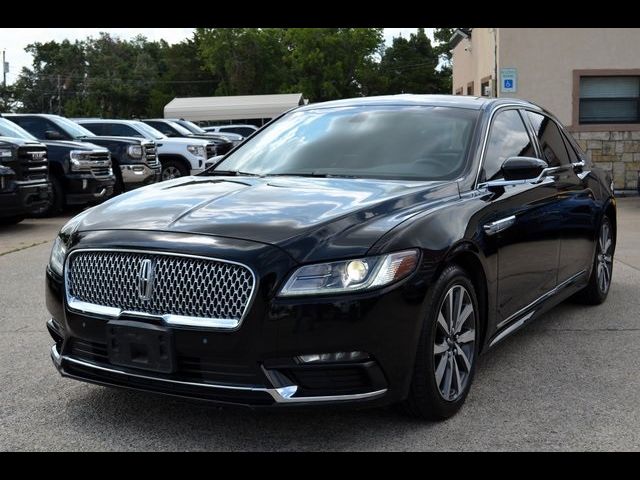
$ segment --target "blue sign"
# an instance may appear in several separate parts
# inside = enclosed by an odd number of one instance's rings
[[[501,83],[500,81],[501,89],[501,93],[513,93],[517,92],[517,68],[500,68],[500,75]]]

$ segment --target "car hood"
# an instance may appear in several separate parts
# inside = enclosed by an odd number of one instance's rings
[[[379,238],[401,222],[423,210],[427,204],[449,196],[459,196],[456,182],[416,182],[358,179],[285,177],[224,177],[190,176],[147,186],[116,197],[92,209],[86,213],[77,227],[78,231],[123,229],[179,232],[230,237],[270,244],[282,248],[298,261],[308,261],[364,255]]]
[[[0,146],[26,146],[30,147],[33,146],[42,147],[43,143],[38,140],[34,140],[17,137],[12,137],[0,136]]]
[[[40,140],[48,147],[55,147],[65,149],[73,150],[94,151],[109,151],[104,147],[100,146],[89,142],[90,141],[86,141],[48,140]]]
[[[91,142],[98,143],[102,141],[115,142],[130,144],[135,145],[139,145],[142,143],[146,143],[150,142],[146,139],[137,137],[113,136],[97,136],[93,137],[87,137],[80,140],[80,141],[85,142]]]
[[[158,146],[160,146],[163,144],[170,144],[191,145],[205,145],[211,142],[204,139],[191,137],[186,138],[184,137],[168,137],[160,140],[155,140]]]

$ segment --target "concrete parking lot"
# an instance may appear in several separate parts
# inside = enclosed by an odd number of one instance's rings
[[[149,394],[109,389],[59,377],[49,359],[50,338],[45,327],[47,313],[43,298],[44,271],[53,236],[66,219],[29,220],[15,227],[0,227],[0,450],[377,450],[640,450],[640,197],[619,199],[619,234],[612,288],[607,303],[594,308],[564,303],[481,358],[477,375],[467,402],[457,416],[443,423],[419,422],[402,416],[393,409],[350,411],[325,410],[280,412],[221,409]]]

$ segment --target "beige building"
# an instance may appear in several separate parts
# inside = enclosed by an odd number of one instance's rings
[[[451,39],[453,72],[453,94],[465,95],[511,97],[529,100],[551,111],[566,125],[595,164],[612,172],[616,190],[637,190],[640,167],[640,47],[640,28],[473,28],[457,30]]]

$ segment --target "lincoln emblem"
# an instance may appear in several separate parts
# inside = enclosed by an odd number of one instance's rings
[[[140,299],[145,301],[150,299],[152,294],[153,284],[153,265],[151,259],[145,259],[141,262],[140,269],[138,275],[138,294]]]

